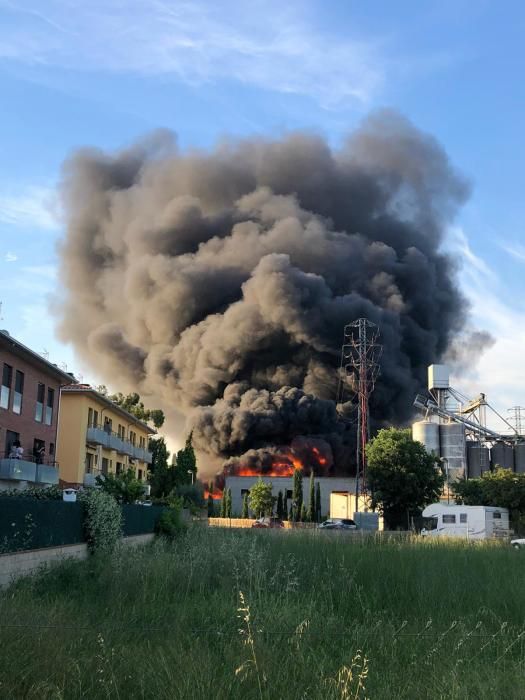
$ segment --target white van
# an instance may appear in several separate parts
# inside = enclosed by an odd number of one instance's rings
[[[435,503],[426,507],[422,514],[425,525],[420,534],[429,537],[460,537],[470,539],[487,539],[495,537],[509,537],[509,513],[507,509],[489,506],[470,506]]]

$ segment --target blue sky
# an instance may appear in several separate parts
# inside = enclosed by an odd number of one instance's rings
[[[523,43],[525,32],[525,4],[517,0],[496,3],[488,0],[364,0],[233,2],[151,0],[0,0],[0,299],[3,303],[0,325],[38,351],[48,350],[51,359],[94,381],[93,372],[79,364],[69,348],[57,343],[48,301],[56,291],[56,245],[63,232],[55,190],[62,162],[72,149],[87,144],[109,149],[118,147],[159,126],[174,129],[182,146],[208,146],[225,134],[244,135],[259,133],[276,135],[300,127],[320,132],[336,146],[371,108],[394,107],[441,141],[456,166],[471,180],[473,192],[446,244],[462,258],[461,284],[472,301],[474,321],[497,339],[475,370],[455,381],[467,392],[485,391],[501,410],[525,400],[525,372],[522,361],[525,336],[524,274],[525,270],[524,131],[525,93]]]

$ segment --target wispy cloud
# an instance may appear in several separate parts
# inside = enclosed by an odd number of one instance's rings
[[[478,359],[476,369],[467,376],[456,377],[457,384],[468,394],[475,395],[481,391],[487,394],[488,399],[502,414],[506,414],[506,409],[514,405],[523,404],[525,400],[525,368],[523,364],[523,348],[525,344],[525,306],[509,303],[509,297],[504,283],[480,256],[475,253],[465,232],[461,228],[452,230],[448,245],[462,260],[461,278],[463,290],[470,301],[473,320],[476,326],[491,333],[495,341]]]
[[[18,256],[14,253],[9,251],[5,254],[4,259],[4,261],[9,263],[11,262],[15,262],[18,260]]]
[[[0,190],[0,223],[18,227],[49,230],[56,230],[59,224],[56,212],[56,192],[50,188],[32,186],[24,188]]]
[[[502,249],[510,255],[515,259],[522,263],[525,263],[525,246],[518,243],[508,244],[510,243],[505,243],[501,245]]]
[[[350,29],[345,39],[324,35],[307,20],[301,3],[253,0],[248,9],[243,3],[169,0],[93,0],[88,3],[78,3],[71,0],[49,0],[44,4],[31,0],[12,2],[0,0],[6,20],[0,23],[0,58],[19,62],[77,69],[93,69],[149,75],[171,76],[186,83],[200,85],[220,80],[230,80],[268,90],[309,96],[328,108],[350,101],[367,103],[384,82],[384,61],[379,40],[352,37]]]

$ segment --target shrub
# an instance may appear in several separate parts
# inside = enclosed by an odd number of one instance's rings
[[[63,496],[62,488],[58,486],[52,486],[44,488],[30,487],[23,490],[19,489],[8,489],[0,492],[0,497],[29,498],[40,500],[62,500]]]
[[[156,528],[157,534],[162,535],[170,539],[173,539],[187,531],[187,528],[182,519],[182,504],[181,500],[173,499],[170,505],[162,514],[157,523]]]
[[[121,475],[107,474],[102,477],[98,475],[96,481],[101,490],[114,497],[120,503],[133,503],[142,498],[144,494],[144,486],[142,482],[136,478],[134,471],[132,469],[128,469]]]
[[[107,553],[112,552],[122,536],[122,511],[114,497],[109,494],[97,489],[89,489],[81,493],[80,500],[85,509],[85,529],[88,546],[91,552],[98,552]]]

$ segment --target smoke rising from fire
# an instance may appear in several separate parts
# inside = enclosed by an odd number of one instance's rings
[[[326,436],[335,449],[341,432],[333,405],[344,325],[364,315],[380,327],[384,351],[372,411],[377,419],[403,421],[410,416],[413,396],[425,382],[427,364],[440,360],[464,324],[467,305],[456,287],[454,262],[439,250],[445,230],[469,191],[437,142],[394,112],[373,113],[336,151],[319,136],[298,132],[274,141],[260,138],[222,142],[214,151],[181,151],[170,132],[157,132],[128,149],[111,155],[91,148],[78,151],[64,165],[62,191],[68,231],[60,252],[66,296],[59,310],[61,336],[110,383],[139,391],[151,403],[181,412],[193,428],[196,448],[213,456],[227,457],[270,446],[287,445],[297,436]]]

